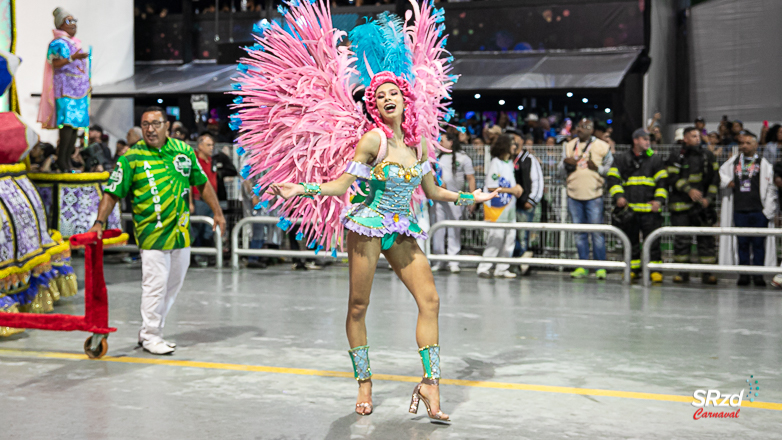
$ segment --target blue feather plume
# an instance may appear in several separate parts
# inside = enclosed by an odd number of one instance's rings
[[[406,38],[403,28],[403,21],[396,15],[385,12],[378,16],[376,22],[369,19],[365,24],[358,26],[351,31],[349,35],[352,45],[352,49],[356,55],[357,61],[356,67],[360,74],[360,80],[364,86],[368,87],[371,81],[370,69],[373,74],[388,70],[398,76],[406,77],[410,83],[414,81],[412,70],[412,54],[406,44]]]

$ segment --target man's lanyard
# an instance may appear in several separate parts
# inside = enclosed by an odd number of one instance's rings
[[[752,178],[759,170],[759,166],[757,164],[758,155],[756,154],[753,156],[751,162],[745,166],[744,158],[744,154],[741,154],[739,158],[739,163],[736,167],[736,175],[740,180],[744,178],[744,173],[746,169],[747,173],[747,178]]]
[[[574,159],[577,160],[577,167],[581,169],[585,169],[589,167],[587,163],[589,160],[589,152],[591,148],[591,144],[595,137],[593,136],[586,145],[583,154],[579,154],[579,146],[580,140],[577,138],[576,143],[574,150]]]
[[[574,150],[574,158],[578,160],[580,157],[579,148],[580,140],[576,138],[576,144]],[[589,152],[591,148],[591,143],[595,138],[593,135],[587,143],[584,149],[583,155],[586,156]]]

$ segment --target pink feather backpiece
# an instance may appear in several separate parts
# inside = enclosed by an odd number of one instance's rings
[[[242,89],[233,93],[242,97],[242,102],[236,105],[241,122],[241,130],[238,142],[248,156],[249,171],[245,178],[258,177],[256,188],[264,191],[271,183],[300,182],[322,183],[336,179],[343,173],[354,154],[356,144],[367,129],[368,123],[359,104],[354,101],[350,81],[354,59],[346,48],[338,48],[337,43],[346,33],[333,28],[328,4],[305,2],[285,15],[286,23],[300,39],[273,23],[256,39],[260,49],[250,51],[240,62],[249,67],[238,79]],[[351,192],[341,197],[296,198],[286,201],[279,199],[274,206],[282,205],[283,216],[302,219],[301,231],[307,238],[307,244],[317,239],[321,247],[337,246],[330,240],[342,238],[342,228],[338,215],[349,203]],[[268,202],[273,197],[264,193],[260,199]]]
[[[240,131],[237,142],[247,156],[242,174],[245,179],[257,178],[256,191],[265,205],[274,198],[264,192],[271,183],[322,183],[334,180],[343,174],[361,136],[372,127],[353,95],[357,86],[350,81],[357,76],[355,55],[346,47],[337,46],[346,33],[333,27],[328,1],[293,0],[284,16],[286,30],[276,23],[263,25],[261,35],[256,35],[257,43],[241,61],[234,107],[237,111],[231,122]],[[417,21],[407,25],[405,30],[413,56],[412,65],[415,76],[416,108],[420,115],[420,133],[427,141],[430,159],[435,160],[442,118],[450,119],[446,104],[455,77],[449,76],[449,59],[438,59],[445,53],[437,24],[443,11],[434,12],[428,2],[420,10],[416,1],[412,0]],[[284,218],[302,218],[301,234],[305,236],[309,247],[318,249],[342,247],[343,228],[339,216],[357,190],[353,187],[342,197],[279,199],[273,205],[280,208]],[[287,229],[291,223],[281,218],[280,226]],[[423,200],[420,188],[416,199]]]
[[[445,48],[447,36],[442,36],[444,29],[442,10],[435,10],[429,0],[425,0],[420,7],[416,0],[410,0],[413,6],[412,14],[408,12],[406,19],[406,31],[412,55],[412,72],[415,77],[413,86],[416,97],[415,106],[419,121],[419,132],[431,147],[428,150],[430,159],[436,160],[436,149],[442,149],[439,143],[440,133],[444,131],[441,125],[443,121],[448,121],[453,115],[453,111],[449,109],[451,89],[456,81],[456,76],[450,75],[452,58]],[[410,14],[416,19],[410,23]]]

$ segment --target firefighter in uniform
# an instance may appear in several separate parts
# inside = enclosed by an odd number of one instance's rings
[[[644,239],[663,225],[661,211],[668,197],[667,184],[668,176],[664,160],[651,149],[648,132],[641,128],[633,132],[633,146],[631,150],[617,156],[607,175],[609,192],[615,204],[613,223],[627,234],[630,239],[632,247],[631,275],[634,280],[638,277],[641,267],[641,248],[639,234],[643,234]],[[662,262],[659,238],[651,249],[651,263]],[[650,279],[656,283],[661,283],[663,279],[661,272],[653,272]]]
[[[683,145],[679,153],[672,152],[668,160],[668,170],[670,188],[669,208],[672,226],[693,226],[697,227],[712,226],[717,223],[717,215],[715,206],[719,181],[719,165],[713,153],[701,147],[700,133],[693,127],[689,127],[684,130]],[[716,264],[715,236],[697,236],[697,250],[701,264]],[[692,240],[691,236],[676,236],[674,240],[674,260],[678,263],[689,263]],[[703,284],[717,284],[717,278],[709,273],[702,273]],[[689,281],[689,273],[681,273],[673,278],[674,283],[685,283]]]

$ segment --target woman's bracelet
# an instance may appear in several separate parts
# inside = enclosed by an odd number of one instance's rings
[[[310,183],[298,183],[303,186],[305,190],[304,194],[301,195],[301,197],[309,198],[313,198],[313,196],[321,194],[321,188],[320,184]]]
[[[472,193],[462,192],[460,191],[457,199],[454,203],[455,205],[460,206],[471,205],[475,203],[474,196]]]

